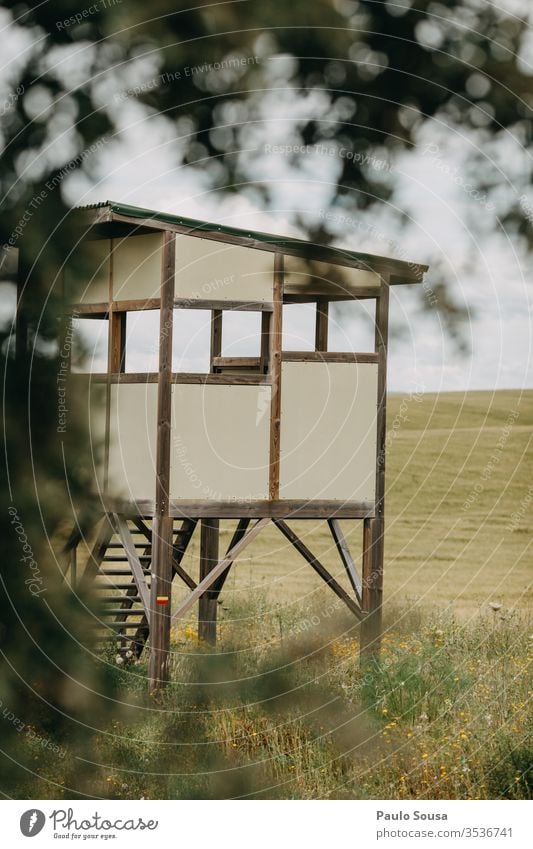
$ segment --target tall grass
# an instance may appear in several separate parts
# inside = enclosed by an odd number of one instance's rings
[[[243,628],[238,610],[232,610],[234,619],[223,623],[218,651],[214,654],[197,642],[195,630],[189,624],[173,633],[173,683],[156,699],[146,696],[144,662],[114,671],[122,708],[98,736],[93,755],[82,766],[92,766],[92,781],[80,791],[104,798],[328,798],[465,799],[532,798],[532,749],[529,676],[533,641],[527,620],[504,610],[459,623],[450,613],[422,613],[414,609],[390,611],[380,658],[359,666],[357,628],[338,610],[325,621],[324,608],[288,610],[268,604],[267,597],[241,601],[249,626]],[[74,771],[76,752],[73,748],[68,757],[48,764],[49,777],[65,788],[66,798],[77,789]],[[48,795],[58,797],[57,787],[48,786]],[[21,785],[16,791],[23,796],[30,789]]]

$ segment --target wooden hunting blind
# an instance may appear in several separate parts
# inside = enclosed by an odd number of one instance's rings
[[[210,643],[215,641],[217,600],[233,561],[267,524],[273,523],[363,623],[362,645],[367,649],[379,641],[383,565],[385,410],[389,286],[421,282],[426,266],[313,244],[305,241],[210,224],[109,202],[77,211],[83,226],[86,260],[83,284],[74,286],[68,260],[64,276],[65,301],[76,326],[97,328],[100,344],[85,380],[92,438],[105,445],[95,462],[95,480],[103,512],[99,532],[81,580],[96,583],[113,619],[109,626],[122,644],[139,654],[148,638],[150,650],[149,673],[153,688],[167,680],[171,623],[199,601],[199,634]],[[363,301],[374,308],[374,350],[363,352],[328,349],[331,302]],[[351,593],[345,591],[287,523],[292,519],[326,519],[348,577]],[[284,345],[283,326],[286,310],[313,312],[313,345]],[[363,549],[359,574],[338,520],[363,520]],[[250,316],[250,351],[233,351],[225,340],[237,313]],[[200,527],[200,568],[197,582],[182,567],[184,553],[198,523]],[[237,527],[226,553],[219,553],[219,520],[234,519]],[[187,333],[187,319],[198,311],[207,318],[196,335],[176,352]],[[190,593],[174,612],[171,607],[173,577],[185,583]],[[187,368],[189,352],[205,344],[202,370]],[[142,352],[135,344],[141,316],[143,339],[152,327],[152,339]],[[78,540],[74,534],[70,553],[74,564]]]

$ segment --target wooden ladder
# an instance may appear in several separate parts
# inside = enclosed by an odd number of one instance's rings
[[[152,549],[152,527],[141,518],[127,519],[117,513],[104,518],[81,580],[96,598],[96,622],[93,636],[98,646],[115,643],[118,654],[123,657],[140,658],[150,635],[150,604]],[[173,572],[193,590],[197,584],[183,569],[181,562],[196,527],[197,520],[184,519],[173,535]]]

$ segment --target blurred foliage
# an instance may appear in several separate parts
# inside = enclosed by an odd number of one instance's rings
[[[198,0],[193,9],[157,0],[147,4],[106,0],[93,15],[84,4],[58,0],[34,5],[9,1],[0,7],[6,48],[19,44],[7,68],[2,89],[0,243],[20,247],[19,283],[30,345],[15,356],[12,325],[1,327],[5,451],[1,459],[9,485],[2,488],[3,552],[0,646],[4,663],[0,686],[1,703],[27,727],[40,727],[40,734],[77,733],[89,748],[91,736],[82,728],[88,714],[94,722],[113,687],[82,648],[88,615],[83,604],[68,597],[51,541],[64,531],[75,503],[90,525],[86,470],[92,465],[82,446],[86,444],[82,411],[72,395],[68,432],[57,433],[57,379],[64,328],[60,320],[61,266],[77,238],[62,189],[66,175],[75,172],[92,180],[90,146],[111,143],[123,117],[119,92],[173,127],[177,157],[197,168],[210,190],[247,193],[255,204],[270,204],[273,186],[258,174],[258,144],[270,139],[269,111],[278,103],[276,134],[286,144],[335,144],[361,156],[340,159],[332,203],[352,214],[393,196],[393,176],[364,164],[364,155],[390,161],[398,151],[413,149],[429,120],[473,136],[472,159],[479,185],[499,197],[499,223],[523,235],[531,234],[515,196],[500,197],[505,178],[483,158],[510,137],[531,153],[531,69],[526,63],[529,34],[527,21],[478,0],[372,2],[365,0],[283,0],[216,3]],[[15,509],[46,591],[38,596],[28,591],[26,561],[8,507]],[[333,238],[325,222],[302,221],[296,213],[294,221],[319,242]],[[21,735],[11,721],[1,727],[9,739],[6,750],[16,760]],[[0,271],[4,294],[15,278],[4,253]],[[166,74],[167,84],[148,87],[147,83]],[[64,457],[76,453],[77,463],[65,468]],[[297,118],[283,134],[284,115]],[[5,758],[0,770],[15,769]],[[440,307],[446,311],[447,299],[439,296]],[[458,317],[451,305],[448,318]]]

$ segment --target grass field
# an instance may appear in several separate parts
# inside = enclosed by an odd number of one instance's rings
[[[35,746],[28,754],[34,773],[14,789],[19,798],[73,797],[77,794],[109,798],[359,798],[406,799],[471,798],[533,798],[533,724],[531,710],[531,662],[533,658],[533,626],[529,609],[533,530],[533,493],[529,452],[533,418],[533,392],[476,393],[406,398],[391,396],[389,406],[384,650],[379,660],[360,668],[356,621],[274,529],[259,537],[233,569],[223,592],[219,646],[215,654],[198,643],[194,617],[172,629],[172,684],[155,699],[146,693],[146,657],[126,668],[117,666],[111,649],[103,659],[115,681],[118,694],[104,727],[89,739],[84,753],[64,739],[59,743],[71,757],[53,759]],[[327,531],[319,522],[299,522],[294,526],[340,581],[344,579]],[[360,522],[343,523],[356,555],[360,549]],[[196,544],[186,559],[192,574],[197,574]],[[224,526],[223,543],[229,538],[230,526]]]

